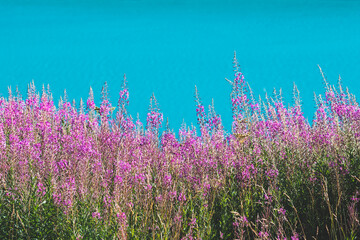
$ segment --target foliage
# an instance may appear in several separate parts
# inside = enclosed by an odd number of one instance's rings
[[[179,138],[168,128],[161,133],[163,117],[154,95],[150,98],[150,106],[145,129],[139,120],[135,122],[128,112],[129,92],[125,81],[120,93],[116,113],[109,100],[106,83],[103,89],[101,106],[96,108],[91,88],[85,106],[82,100],[79,107],[67,101],[66,93],[56,108],[49,90],[44,88],[41,95],[37,93],[33,82],[29,86],[28,95],[25,100],[18,94],[14,97],[9,87],[9,97],[0,99],[0,239],[276,239],[358,239],[360,232],[359,217],[360,179],[360,108],[353,95],[343,90],[340,80],[337,88],[329,85],[324,78],[325,88],[325,100],[321,95],[314,97],[317,105],[312,125],[303,116],[298,90],[294,86],[294,105],[286,108],[280,94],[256,101],[234,57],[235,76],[232,83],[231,101],[233,113],[232,131],[227,134],[221,123],[221,118],[211,105],[207,114],[196,89],[196,110],[200,131],[198,136],[196,128],[183,125],[179,132]]]

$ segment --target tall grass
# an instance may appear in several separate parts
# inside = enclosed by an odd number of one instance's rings
[[[13,94],[10,88],[8,98],[0,98],[0,239],[358,239],[360,234],[359,214],[360,186],[360,108],[353,95],[343,88],[340,81],[337,87],[329,85],[324,78],[325,96],[315,96],[316,110],[312,124],[305,119],[302,111],[299,93],[295,85],[293,106],[286,108],[279,92],[270,97],[265,96],[265,101],[255,99],[234,57],[235,73],[234,79],[228,81],[232,84],[231,101],[233,120],[231,132],[226,132],[212,104],[206,112],[196,89],[196,112],[198,119],[198,128],[183,126],[178,130],[179,138],[168,128],[162,132],[163,117],[155,97],[151,96],[145,127],[139,120],[135,121],[128,112],[129,94],[125,78],[116,109],[112,106],[107,96],[107,84],[103,87],[101,106],[96,108],[91,88],[86,103],[69,103],[66,94],[55,107],[50,90],[43,88],[41,95],[37,93],[33,83],[29,84],[27,98],[23,99],[18,92]]]

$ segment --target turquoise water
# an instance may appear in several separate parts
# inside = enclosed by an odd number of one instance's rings
[[[150,96],[154,91],[165,117],[169,118],[171,128],[178,129],[183,120],[188,124],[196,122],[194,95],[194,86],[197,85],[204,104],[209,105],[213,97],[217,112],[221,115],[228,130],[231,122],[230,85],[223,79],[232,77],[232,58],[235,50],[242,69],[256,96],[272,92],[273,88],[282,88],[285,99],[290,104],[293,82],[297,84],[300,91],[306,116],[311,120],[314,107],[313,92],[323,93],[322,79],[317,68],[319,63],[332,84],[336,84],[339,74],[353,93],[360,97],[360,1],[341,0],[285,1],[216,1],[179,1],[163,0],[93,1],[77,0],[53,1],[34,0],[30,1],[2,0],[0,4],[0,93],[6,97],[7,86],[18,86],[25,96],[27,84],[33,79],[40,90],[42,84],[49,84],[56,100],[66,88],[70,99],[87,98],[89,87],[93,88],[99,102],[102,83],[108,81],[112,102],[116,104],[124,72],[129,82],[130,94],[130,112],[135,117],[139,112],[141,120],[145,120]]]

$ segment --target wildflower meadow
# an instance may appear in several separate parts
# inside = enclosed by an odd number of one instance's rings
[[[360,108],[353,94],[343,87],[340,79],[336,86],[330,85],[324,77],[325,94],[314,97],[316,106],[313,121],[309,122],[304,116],[299,92],[294,85],[293,102],[285,104],[279,92],[256,99],[238,66],[234,56],[234,78],[227,81],[232,85],[229,104],[232,108],[233,117],[232,130],[224,129],[221,118],[216,112],[213,105],[206,107],[202,104],[199,91],[195,88],[195,103],[198,126],[183,126],[175,133],[164,120],[155,96],[151,96],[149,110],[145,123],[133,118],[128,111],[129,95],[125,76],[123,86],[118,96],[118,104],[111,104],[108,95],[108,85],[104,84],[101,102],[97,108],[91,88],[86,102],[69,101],[66,92],[56,105],[49,88],[44,88],[38,93],[33,82],[29,85],[26,98],[9,88],[7,97],[0,97],[0,239],[211,239],[359,239],[360,233]]]

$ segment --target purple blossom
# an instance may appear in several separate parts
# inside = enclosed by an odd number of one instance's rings
[[[93,212],[92,215],[92,217],[97,219],[101,219],[101,214],[98,212]]]
[[[150,99],[150,105],[146,120],[146,129],[138,117],[135,123],[128,111],[129,92],[125,82],[119,94],[118,109],[115,119],[110,113],[114,110],[108,97],[107,87],[104,85],[100,107],[96,107],[92,90],[85,104],[81,101],[79,109],[75,102],[69,102],[66,93],[55,107],[50,92],[43,90],[42,94],[36,93],[34,84],[30,84],[27,100],[13,96],[10,89],[8,98],[0,97],[0,181],[6,201],[28,199],[29,186],[34,188],[37,203],[42,203],[45,195],[51,193],[54,204],[70,218],[77,212],[75,208],[80,201],[97,210],[90,214],[95,219],[110,219],[115,216],[120,226],[118,230],[126,235],[127,221],[126,216],[135,216],[139,210],[146,212],[150,205],[164,222],[171,222],[173,229],[192,229],[182,235],[193,238],[205,228],[206,213],[215,210],[214,204],[222,193],[229,194],[242,204],[225,203],[243,214],[250,210],[251,219],[239,214],[234,216],[234,230],[240,237],[243,231],[264,238],[274,238],[277,233],[279,238],[293,234],[292,239],[299,239],[298,234],[292,233],[292,229],[299,230],[299,225],[288,227],[294,222],[301,222],[295,216],[293,208],[275,208],[279,205],[291,200],[283,196],[288,192],[283,179],[290,184],[301,183],[310,191],[321,188],[321,192],[312,192],[316,206],[324,204],[323,189],[328,186],[334,187],[328,194],[336,194],[337,188],[356,189],[359,177],[354,169],[354,160],[358,159],[358,143],[360,139],[360,108],[354,97],[348,92],[327,85],[324,101],[321,96],[315,96],[316,106],[312,125],[305,119],[298,94],[294,94],[294,105],[287,107],[280,94],[275,92],[272,98],[265,96],[266,101],[255,100],[248,83],[236,66],[230,97],[233,116],[232,129],[225,129],[222,125],[222,118],[215,112],[214,103],[206,110],[195,89],[195,112],[198,119],[198,126],[189,126],[184,123],[176,135],[169,127],[162,133],[163,114],[160,110],[154,95]],[[344,216],[342,229],[350,229],[358,223],[357,205],[360,200],[357,191],[340,198],[339,208]],[[145,222],[154,231],[158,231],[157,222]],[[188,215],[189,203],[197,210]],[[191,227],[179,224],[185,219]],[[220,232],[221,237],[227,237],[225,233]]]

